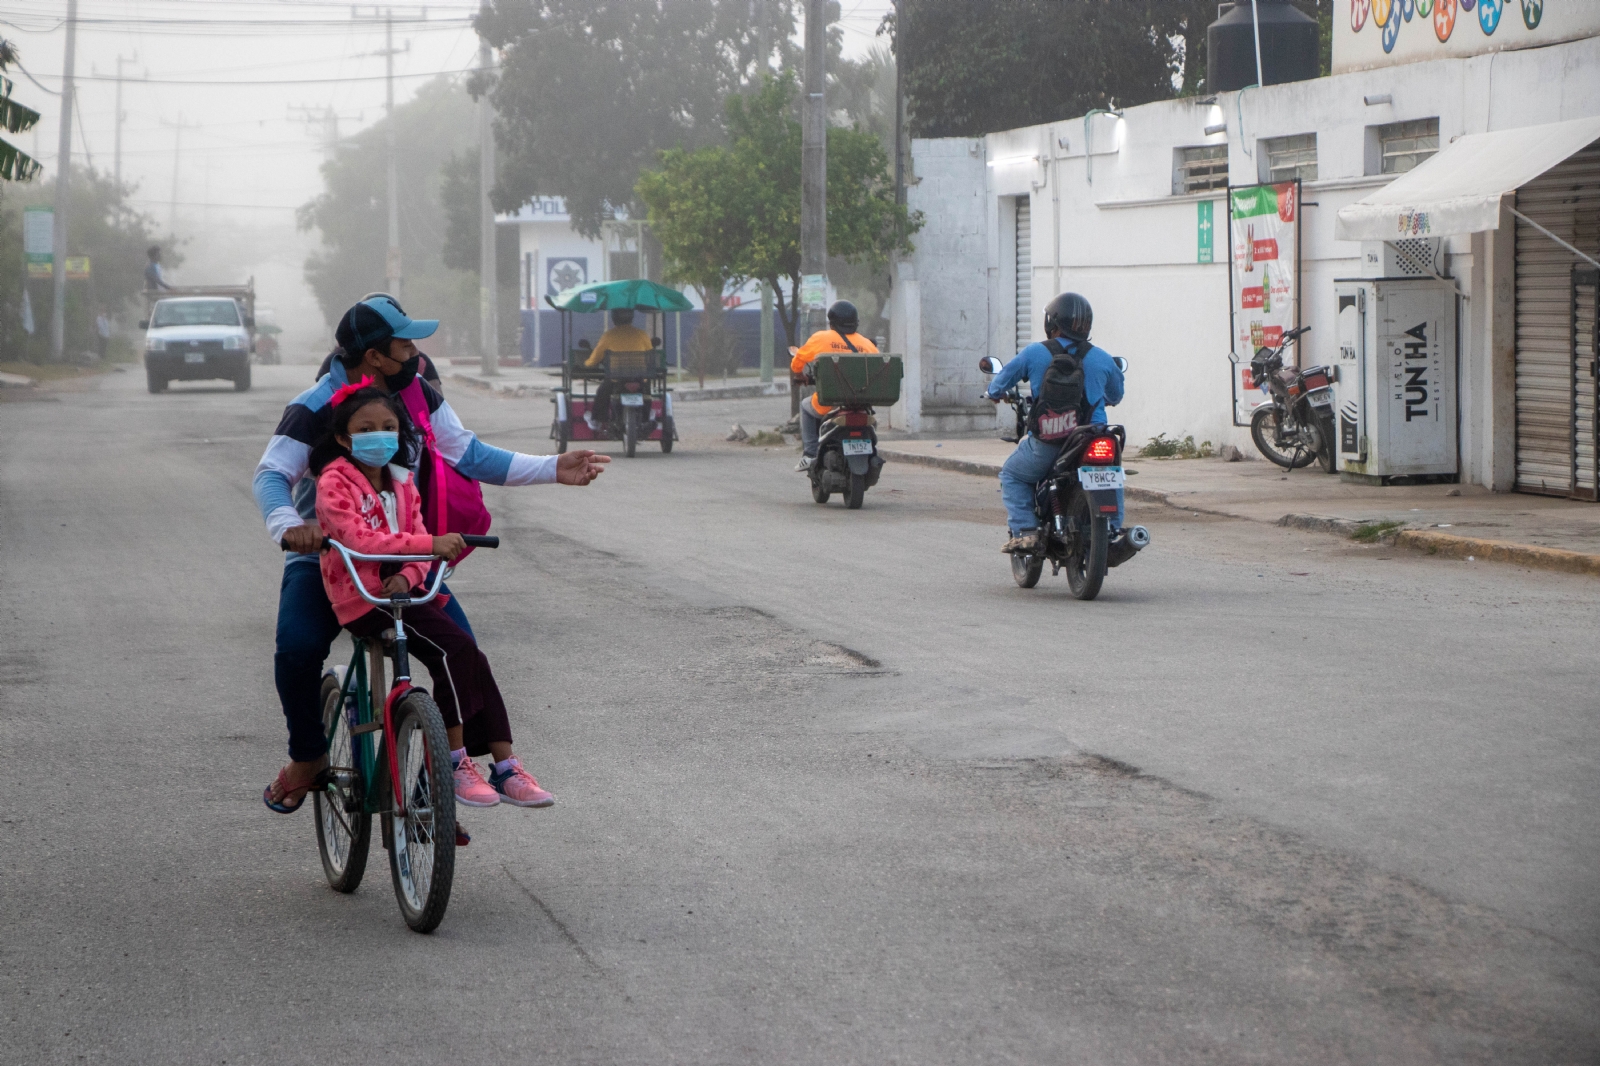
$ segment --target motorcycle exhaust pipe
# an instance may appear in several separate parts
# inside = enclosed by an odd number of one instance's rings
[[[1135,525],[1128,530],[1127,535],[1128,540],[1135,549],[1141,550],[1151,544],[1151,538],[1148,530],[1144,526]]]
[[[1107,562],[1108,567],[1116,567],[1129,560],[1150,543],[1151,539],[1148,530],[1141,526],[1133,526],[1125,529],[1109,546]]]

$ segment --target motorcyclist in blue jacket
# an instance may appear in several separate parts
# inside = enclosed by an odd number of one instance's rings
[[[1030,433],[1024,436],[1000,472],[1002,498],[1007,511],[1010,538],[1002,549],[1007,553],[1032,551],[1037,545],[1039,533],[1034,507],[1035,487],[1049,472],[1060,451],[1060,444],[1040,441]],[[1084,378],[1084,398],[1079,425],[1106,423],[1106,407],[1119,404],[1125,394],[1123,373],[1111,356],[1099,347],[1091,346],[1081,359]],[[1087,298],[1070,292],[1053,297],[1044,312],[1046,338],[1060,338],[1086,345],[1092,328],[1093,310]],[[1038,395],[1054,355],[1044,343],[1036,342],[1025,347],[994,378],[985,395],[996,404],[1008,390],[1026,378],[1033,394]],[[1114,529],[1120,528],[1123,516],[1123,491],[1117,490],[1118,512]]]

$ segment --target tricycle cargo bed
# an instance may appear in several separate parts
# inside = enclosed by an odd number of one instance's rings
[[[817,389],[816,401],[826,406],[855,405],[887,406],[896,403],[900,396],[903,368],[901,357],[893,355],[823,353],[812,364]]]

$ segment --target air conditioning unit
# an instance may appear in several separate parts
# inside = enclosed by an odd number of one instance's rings
[[[1365,278],[1389,278],[1430,277],[1443,274],[1442,243],[1441,238],[1408,238],[1394,241],[1370,241],[1362,243],[1362,265],[1361,276]]]

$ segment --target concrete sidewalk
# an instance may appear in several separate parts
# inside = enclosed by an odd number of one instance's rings
[[[545,367],[501,366],[499,374],[492,378],[485,377],[476,364],[447,364],[440,368],[446,388],[455,383],[493,392],[504,397],[547,399],[561,380],[560,368]],[[780,379],[766,385],[752,377],[731,378],[725,383],[718,379],[709,379],[703,390],[693,378],[674,381],[669,373],[668,384],[676,402],[749,398],[788,394],[788,385],[785,372]]]
[[[1436,553],[1600,576],[1600,504],[1521,494],[1499,494],[1471,485],[1374,486],[1346,483],[1315,468],[1286,472],[1259,458],[1230,463],[1217,459],[1127,459],[1129,498],[1195,511],[1349,535],[1362,525],[1383,522],[1404,523],[1392,536],[1397,544]],[[995,477],[1014,445],[987,437],[934,440],[885,441],[880,448],[886,458]]]

